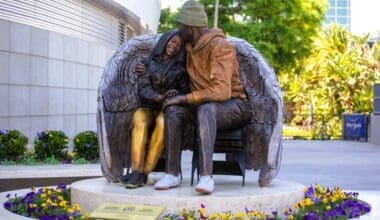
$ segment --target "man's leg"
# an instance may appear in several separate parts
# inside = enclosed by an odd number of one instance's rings
[[[184,129],[185,125],[191,121],[191,114],[190,110],[181,106],[170,106],[165,109],[164,123],[165,121],[164,128],[165,132],[164,136],[164,140],[165,146],[167,153],[166,175],[160,180],[155,184],[155,189],[161,189],[159,190],[168,189],[179,185],[179,180],[178,176],[180,172],[181,160],[181,152],[182,148],[183,138]]]
[[[197,120],[199,143],[199,164],[201,179],[200,183],[196,187],[196,191],[203,193],[211,193],[213,190],[213,181],[209,178],[212,176],[213,162],[212,160],[217,129],[222,129],[237,128],[249,123],[251,116],[250,106],[248,102],[238,99],[231,99],[222,103],[216,102],[211,102],[200,105],[197,111]]]

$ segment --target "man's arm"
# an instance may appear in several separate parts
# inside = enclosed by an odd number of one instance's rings
[[[209,101],[223,101],[227,100],[231,98],[231,80],[233,72],[236,71],[237,66],[236,55],[233,46],[229,42],[225,42],[223,45],[216,44],[220,47],[216,47],[211,51],[210,66],[210,79],[209,86],[206,88],[201,90],[195,91],[186,95],[186,99],[188,103],[194,104],[198,104]]]
[[[231,43],[227,42],[224,46],[220,47],[216,47],[212,52],[211,62],[210,67],[211,80],[208,88],[202,90],[194,91],[185,95],[176,96],[172,98],[166,99],[163,105],[163,109],[171,105],[186,104],[198,104],[209,101],[223,101],[227,100],[231,98],[231,80],[233,71],[236,71],[237,66],[236,53]]]

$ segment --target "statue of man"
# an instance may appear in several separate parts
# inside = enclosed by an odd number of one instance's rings
[[[239,77],[239,66],[234,48],[220,29],[207,29],[207,16],[203,5],[193,0],[188,0],[180,10],[177,19],[179,26],[180,36],[186,44],[187,60],[186,68],[190,78],[192,92],[187,94],[173,97],[165,100],[163,107],[165,114],[165,145],[168,155],[167,172],[155,185],[155,189],[162,190],[179,186],[179,179],[181,151],[181,146],[183,138],[183,131],[185,124],[195,120],[198,132],[199,143],[200,179],[195,189],[198,193],[209,194],[214,191],[213,168],[213,163],[212,159],[217,129],[229,129],[241,127],[250,122],[252,111]]]

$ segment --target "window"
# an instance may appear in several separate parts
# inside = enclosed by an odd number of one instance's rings
[[[126,35],[126,31],[125,24],[123,22],[119,22],[118,31],[118,44],[121,45],[125,42],[127,36]]]
[[[344,9],[338,8],[337,11],[337,15],[340,16],[347,16],[348,14],[348,9]]]
[[[346,0],[337,0],[337,7],[348,7],[348,1]]]
[[[327,13],[326,16],[335,16],[335,8],[330,8]]]
[[[337,22],[335,21],[335,17],[326,17],[326,23],[329,24]]]
[[[348,25],[348,18],[346,17],[338,17],[337,20],[337,22],[343,25]]]

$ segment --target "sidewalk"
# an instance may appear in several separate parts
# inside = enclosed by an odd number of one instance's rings
[[[310,185],[314,183],[329,187],[340,186],[346,191],[353,192],[359,192],[359,198],[371,203],[372,207],[371,215],[359,219],[380,219],[380,146],[365,142],[341,141],[320,141],[286,140],[284,144],[281,169],[277,178],[278,179],[295,181],[305,185]],[[0,166],[0,193],[5,181],[14,184],[23,179],[38,181],[45,178],[50,178],[53,180],[65,177],[70,177],[85,178],[95,176],[102,176],[99,163],[89,165],[66,165],[44,166]],[[183,175],[190,175],[192,151],[184,151],[182,157],[182,169]],[[255,182],[258,178],[258,172],[251,171],[247,171],[246,176],[246,182]],[[228,176],[229,180],[235,178],[239,187],[241,182],[241,177],[237,176]],[[215,157],[224,157],[219,154]],[[61,182],[57,182],[49,185],[57,184]],[[12,183],[9,181],[16,181]]]
[[[341,141],[316,141],[294,140],[288,140],[284,142],[281,170],[276,178],[287,180],[292,180],[307,185],[315,183],[330,187],[339,186],[345,189],[380,191],[380,146],[365,142]],[[0,166],[0,179],[39,178],[81,177],[102,175],[99,164],[77,165],[63,165],[27,166],[23,165],[17,166]],[[182,157],[182,169],[183,175],[190,175],[192,151],[184,151]],[[258,172],[251,171],[247,171],[247,181],[257,181]],[[222,157],[224,156],[216,153],[215,157]],[[240,176],[235,178],[240,180]]]
[[[291,180],[299,182],[305,185],[309,185],[316,182],[324,186],[334,187],[339,186],[345,189],[380,191],[380,146],[365,142],[343,141],[305,141],[293,140],[291,141],[284,141],[284,145],[281,169],[277,178]]]

